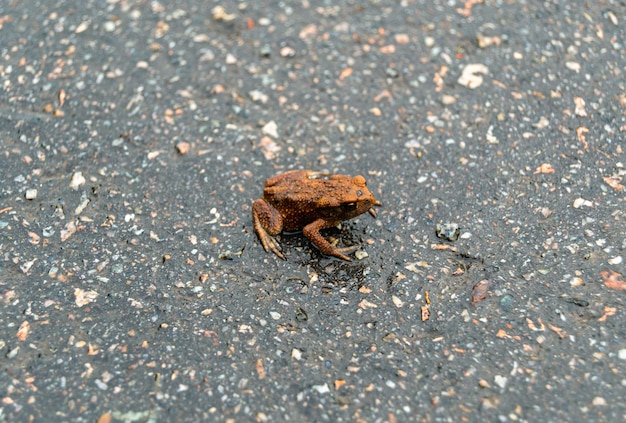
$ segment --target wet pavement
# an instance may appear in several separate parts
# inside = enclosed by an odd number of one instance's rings
[[[400,422],[405,421],[620,421],[626,418],[626,239],[624,178],[626,174],[626,5],[622,2],[427,1],[237,2],[25,1],[0,3],[0,364],[1,421],[226,421]],[[251,203],[262,195],[264,179],[293,168],[364,176],[373,195],[384,204],[375,220],[367,213],[321,233],[341,247],[355,246],[349,263],[323,255],[301,232],[276,236],[286,260],[264,251],[252,228]]]

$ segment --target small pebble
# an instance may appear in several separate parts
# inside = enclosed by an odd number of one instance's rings
[[[293,57],[297,54],[296,53],[295,49],[289,46],[285,46],[280,49],[280,55],[283,57]]]
[[[79,186],[84,184],[86,183],[86,179],[85,178],[82,174],[82,172],[75,172],[72,177],[70,183],[70,187],[75,190],[78,190]]]
[[[297,360],[301,360],[302,358],[302,351],[296,348],[293,348],[291,352],[291,358]]]
[[[36,199],[38,193],[37,189],[27,189],[25,193],[25,196],[26,200],[32,200]]]
[[[278,138],[279,136],[277,130],[277,124],[273,121],[269,122],[263,126],[262,131],[263,135],[268,135],[274,138]]]
[[[600,406],[606,406],[607,404],[606,400],[602,397],[596,396],[598,397],[593,398],[592,403],[593,405],[597,407]]]
[[[11,359],[15,358],[18,355],[20,348],[21,347],[17,346],[16,347],[6,353],[5,356],[6,358]]]
[[[385,70],[386,75],[391,78],[396,78],[399,76],[399,72],[394,68],[393,68],[390,67]]]
[[[300,307],[298,307],[298,308],[296,311],[296,319],[299,321],[306,321],[308,320],[308,316],[305,310]]]
[[[398,297],[394,295],[393,297],[392,295],[392,300],[395,306],[399,308],[403,306],[404,304],[404,302]]]
[[[617,265],[622,263],[623,259],[621,256],[617,256],[610,259],[608,261],[609,264]]]
[[[104,391],[108,389],[108,385],[100,380],[98,379],[96,379],[95,382],[94,382],[99,389]]]
[[[505,388],[508,382],[508,378],[500,375],[495,375],[494,379],[494,383],[498,386],[503,389]]]
[[[281,314],[277,312],[271,311],[269,314],[273,320],[279,320],[281,318]]]
[[[445,239],[449,241],[455,241],[459,238],[460,230],[458,224],[454,223],[447,223],[443,224],[437,224],[436,229],[436,234],[438,238]]]
[[[323,385],[314,385],[310,388],[315,391],[316,391],[321,394],[325,394],[330,392],[330,390],[327,383]]]
[[[188,153],[190,149],[190,143],[186,142],[180,142],[176,144],[176,148],[179,154],[184,155]]]
[[[355,252],[355,257],[359,260],[361,260],[369,256],[369,254],[365,251],[363,250],[359,250]]]
[[[116,27],[115,23],[112,21],[108,21],[104,23],[104,30],[107,32],[111,32],[115,31]]]
[[[456,98],[455,96],[451,95],[443,95],[441,99],[441,102],[445,105],[451,105],[455,103],[457,99]]]
[[[270,57],[271,53],[271,47],[269,44],[264,44],[260,49],[259,51],[259,55],[262,57]]]
[[[512,309],[514,300],[512,296],[507,294],[502,297],[500,301],[500,308],[504,311],[509,311]]]

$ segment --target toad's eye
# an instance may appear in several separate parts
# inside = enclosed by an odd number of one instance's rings
[[[356,193],[357,196],[359,197],[363,195],[363,192],[361,190],[357,190]]]

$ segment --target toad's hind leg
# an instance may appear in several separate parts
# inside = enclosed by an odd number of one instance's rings
[[[276,255],[284,260],[286,260],[280,250],[280,246],[272,236],[281,233],[283,224],[282,215],[270,205],[262,199],[257,199],[252,206],[252,211],[254,227],[255,232],[259,238],[265,251],[267,252],[271,249]]]

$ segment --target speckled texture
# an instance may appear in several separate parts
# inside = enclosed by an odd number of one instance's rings
[[[623,2],[390,0],[317,2],[95,1],[0,1],[0,421],[316,421],[320,422],[487,421],[622,421],[625,417],[626,354],[624,140],[626,132],[626,7]],[[302,234],[279,236],[289,260],[282,261],[258,248],[250,210],[266,178],[289,169],[314,169],[365,177],[376,198],[384,203],[376,220],[363,215],[323,233],[343,245],[361,245],[351,264],[323,256]],[[437,224],[461,229],[457,241],[436,238]]]

